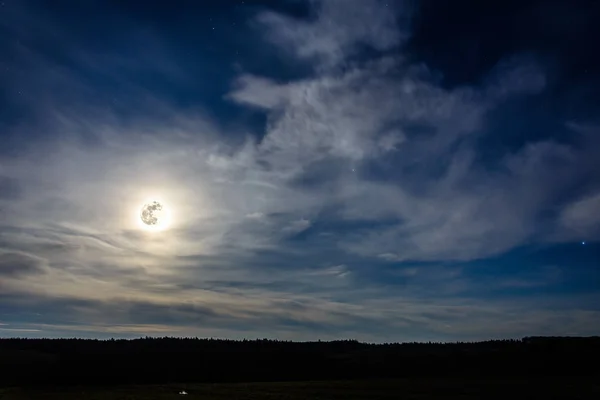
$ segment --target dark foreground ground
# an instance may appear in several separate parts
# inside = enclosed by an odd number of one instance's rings
[[[256,400],[268,399],[273,400],[317,400],[342,399],[346,400],[367,399],[506,399],[514,398],[533,399],[600,399],[600,380],[591,378],[563,377],[548,377],[531,379],[518,378],[458,379],[400,379],[345,381],[250,383],[141,385],[106,387],[77,386],[55,387],[50,386],[33,388],[17,387],[0,389],[0,400],[38,399],[67,400],[75,399],[100,400],[110,399],[121,400],[153,399]],[[178,394],[182,389],[189,393],[184,396]]]
[[[0,339],[0,400],[23,399],[46,399],[50,400],[159,399],[254,400],[405,399],[600,399],[600,337],[578,338],[529,337],[521,340],[492,341],[473,343],[405,343],[371,344],[352,341],[314,342],[289,342],[266,340],[239,341],[189,338],[147,338],[132,340],[28,339]],[[184,389],[188,395],[178,395]]]

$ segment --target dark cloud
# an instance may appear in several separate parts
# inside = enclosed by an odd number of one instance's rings
[[[0,176],[0,200],[8,201],[6,200],[14,201],[18,199],[21,195],[22,191],[19,182],[13,178]]]
[[[29,275],[39,275],[45,273],[44,260],[28,254],[15,252],[4,252],[0,251],[0,275],[4,277],[17,277]]]

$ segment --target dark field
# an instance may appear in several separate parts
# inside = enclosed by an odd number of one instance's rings
[[[42,387],[31,389],[17,387],[0,389],[0,400],[37,399],[67,400],[76,399],[100,400],[109,399],[121,400],[150,399],[190,399],[223,400],[235,399],[244,400],[281,399],[292,400],[319,399],[323,400],[334,399],[352,400],[357,399],[506,399],[514,398],[533,399],[600,399],[600,380],[592,378],[548,377],[531,379],[411,379],[346,381],[250,383],[142,385],[120,386],[106,388],[92,387]],[[188,395],[183,396],[178,394],[182,390],[188,391]]]
[[[538,337],[519,340],[493,341],[473,343],[412,343],[370,344],[353,341],[313,342],[290,342],[263,340],[242,341],[184,338],[148,338],[132,340],[26,339],[0,339],[0,400],[19,399],[87,399],[232,399],[312,399],[503,399],[600,399],[600,338],[565,338]],[[185,396],[179,395],[181,389],[189,393]]]

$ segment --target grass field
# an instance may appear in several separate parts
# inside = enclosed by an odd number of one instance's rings
[[[459,380],[439,379],[344,381],[317,382],[209,384],[175,384],[165,385],[123,386],[103,388],[83,387],[54,387],[36,388],[16,387],[0,389],[0,400],[38,399],[59,400],[85,399],[90,400],[143,400],[181,399],[230,400],[284,400],[318,400],[341,399],[347,400],[368,399],[503,399],[511,398],[544,399],[552,398],[577,399],[600,399],[600,379],[588,378],[564,378],[551,377],[530,379],[463,379]],[[188,395],[178,395],[180,390],[185,390]]]

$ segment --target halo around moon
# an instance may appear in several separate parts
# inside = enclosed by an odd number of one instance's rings
[[[168,227],[170,220],[170,214],[168,208],[163,202],[156,200],[152,200],[144,203],[139,212],[139,220],[143,229],[156,231],[159,230],[163,230]]]

